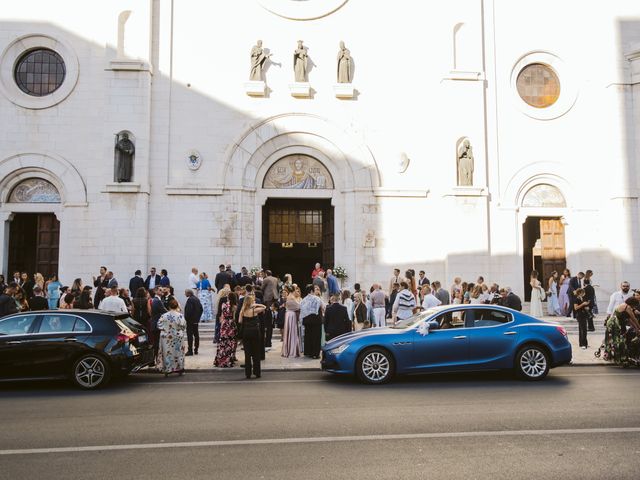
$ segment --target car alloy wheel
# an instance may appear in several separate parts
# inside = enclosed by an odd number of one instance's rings
[[[73,370],[73,379],[76,384],[82,388],[87,389],[93,389],[105,384],[109,374],[109,370],[105,361],[100,357],[93,355],[88,355],[83,357],[82,357],[75,362]]]
[[[390,354],[380,349],[375,349],[366,352],[360,357],[358,368],[358,372],[360,379],[367,383],[377,384],[378,383],[383,383],[389,380],[393,374],[393,360],[390,355]]]
[[[547,354],[540,348],[533,346],[527,346],[521,350],[518,356],[518,368],[521,375],[525,378],[531,380],[538,380],[543,378],[547,375],[549,368],[549,364]]]

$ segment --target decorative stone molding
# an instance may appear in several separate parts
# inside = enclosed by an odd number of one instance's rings
[[[266,88],[266,83],[263,81],[249,81],[244,83],[245,93],[248,95],[254,97],[262,97],[266,96],[267,89]]]
[[[458,197],[488,197],[488,191],[484,187],[466,186],[456,186],[451,189],[443,194],[443,197],[453,196]]]
[[[117,58],[110,61],[108,70],[115,71],[126,71],[151,72],[152,70],[151,65],[147,62],[143,60],[137,59],[129,59]]]
[[[375,188],[374,191],[374,196],[379,197],[395,197],[418,198],[427,198],[430,190],[403,190],[387,188]]]
[[[341,83],[333,85],[334,93],[336,98],[345,99],[350,99],[355,97],[355,89],[351,83]]]
[[[79,63],[76,53],[66,42],[44,34],[29,34],[16,39],[7,46],[0,56],[0,90],[13,104],[29,109],[43,109],[51,107],[61,102],[71,94],[77,84],[79,73]],[[14,77],[14,68],[18,59],[25,53],[38,48],[46,48],[54,51],[61,56],[65,64],[66,74],[63,82],[58,89],[47,95],[39,97],[26,94],[17,86]]]
[[[0,161],[0,203],[5,203],[13,187],[25,179],[35,177],[44,179],[52,183],[60,193],[63,206],[87,206],[87,200],[86,187],[82,178],[74,166],[64,158],[50,153],[21,153]]]
[[[165,188],[165,193],[168,195],[187,195],[210,196],[216,196],[223,195],[224,191],[223,188],[219,187],[193,186],[182,186],[167,185]]]
[[[334,12],[343,6],[349,0],[308,0],[304,1],[296,0],[257,0],[262,7],[272,13],[291,20],[311,20],[324,17]]]
[[[557,118],[567,113],[573,106],[577,100],[578,92],[578,88],[573,69],[568,65],[559,57],[551,53],[543,51],[532,51],[519,58],[512,68],[510,80],[512,100],[516,108],[529,117],[540,120],[549,120]],[[537,108],[527,104],[520,96],[517,89],[517,79],[519,74],[525,66],[535,63],[539,63],[547,66],[554,70],[558,77],[560,85],[560,94],[556,102],[549,106],[544,108]]]
[[[311,95],[311,88],[309,82],[295,82],[297,83],[290,84],[289,87],[292,96],[298,98],[309,98]]]
[[[106,184],[102,193],[120,193],[124,194],[137,193],[150,193],[141,188],[141,184],[137,182],[114,182]]]
[[[485,76],[484,72],[471,71],[467,71],[451,70],[449,74],[442,78],[445,80],[460,81],[481,81],[485,80]]]

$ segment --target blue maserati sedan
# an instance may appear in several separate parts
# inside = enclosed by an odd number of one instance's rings
[[[386,383],[398,374],[458,372],[496,370],[514,370],[521,378],[534,381],[543,379],[551,368],[570,363],[572,358],[572,349],[564,328],[532,317],[511,309],[494,305],[473,304],[469,305],[452,305],[430,309],[398,322],[392,327],[366,329],[341,335],[326,343],[322,350],[322,369],[332,373],[355,375],[363,382],[373,384]]]

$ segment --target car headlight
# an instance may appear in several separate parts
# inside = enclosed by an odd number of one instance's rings
[[[329,351],[329,353],[333,354],[334,355],[338,355],[345,351],[348,348],[349,344],[343,344]]]

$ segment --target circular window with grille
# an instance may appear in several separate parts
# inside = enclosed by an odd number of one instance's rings
[[[537,108],[546,108],[554,104],[558,99],[560,95],[560,82],[556,73],[551,67],[540,63],[535,63],[525,66],[518,75],[516,83],[517,89],[520,96],[528,105]]]
[[[21,91],[29,95],[40,97],[48,95],[56,91],[61,86],[64,81],[66,73],[65,63],[60,55],[54,51],[49,49],[36,49],[27,52],[19,58],[16,64],[14,72],[14,76],[16,83]]]

